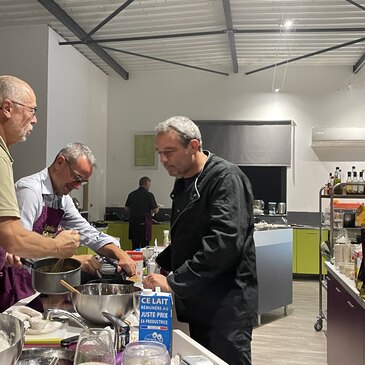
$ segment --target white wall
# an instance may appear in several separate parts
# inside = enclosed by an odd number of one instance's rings
[[[10,27],[0,28],[0,47],[1,51],[0,64],[0,74],[3,75],[7,74],[16,76],[28,82],[36,92],[38,109],[37,116],[38,122],[32,133],[27,139],[26,143],[19,143],[10,147],[10,151],[14,159],[14,179],[16,180],[43,168],[46,163],[46,150],[47,116],[46,108],[47,102],[47,77],[48,27],[44,26],[35,26],[31,27]]]
[[[0,74],[12,74],[25,80],[33,87],[37,97],[38,112],[37,116],[38,122],[27,142],[18,144],[11,148],[11,152],[15,160],[14,167],[14,175],[15,179],[31,174],[42,169],[53,161],[57,152],[68,143],[76,141],[85,143],[91,148],[97,158],[97,167],[94,171],[89,187],[89,215],[91,219],[102,219],[104,214],[106,190],[107,99],[108,91],[108,77],[74,48],[70,46],[59,46],[58,41],[62,39],[51,29],[45,26],[0,28],[0,44],[2,51],[0,65]],[[80,192],[72,192],[71,195],[76,196],[82,200]]]
[[[288,170],[288,191],[287,208],[291,211],[318,211],[318,190],[326,180],[329,172],[338,165],[346,172],[353,163],[354,150],[342,149],[340,154],[336,151],[314,151],[311,147],[311,128],[316,125],[327,126],[364,126],[365,105],[364,101],[365,83],[363,73],[351,79],[351,67],[303,67],[293,65],[288,67],[284,80],[284,69],[278,69],[274,80],[274,70],[269,70],[248,76],[243,75],[244,69],[241,73],[226,77],[197,71],[178,68],[169,71],[132,74],[128,82],[116,76],[110,77],[109,89],[108,144],[107,205],[123,206],[128,193],[137,186],[138,177],[146,174],[152,178],[151,191],[155,194],[157,201],[168,207],[171,206],[169,195],[173,182],[161,166],[156,170],[133,170],[133,136],[135,132],[153,131],[156,124],[173,115],[186,115],[196,120],[294,120],[296,124],[295,133],[295,147],[292,168]],[[356,154],[356,168],[365,168],[365,149]],[[284,83],[284,91],[280,93],[272,93],[273,82],[280,85]],[[348,90],[349,77],[352,83],[352,88]]]
[[[97,167],[94,171],[89,184],[89,220],[102,219],[104,215],[106,194],[107,108],[108,86],[108,76],[83,56],[73,46],[61,46],[57,43],[63,39],[49,27],[48,82],[48,119],[47,142],[47,164],[51,163],[60,149],[70,142],[81,142],[87,144],[93,152],[97,161]],[[79,192],[73,191],[71,195],[78,198],[82,204],[82,188]]]

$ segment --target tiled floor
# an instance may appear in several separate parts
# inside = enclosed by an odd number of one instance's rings
[[[319,332],[314,331],[314,325],[319,312],[319,298],[318,300],[319,286],[318,281],[311,281],[303,280],[293,282],[293,304],[288,306],[288,315],[284,316],[284,312],[282,308],[269,313],[262,316],[261,320],[262,322],[261,326],[255,328],[253,334],[252,351],[253,365],[327,365],[327,356],[326,323],[324,322],[323,330]],[[324,300],[327,292],[323,292]]]

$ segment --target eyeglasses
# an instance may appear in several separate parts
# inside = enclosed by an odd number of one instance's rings
[[[19,102],[9,99],[12,103],[22,106],[28,109],[30,109],[30,110],[32,114],[32,116],[36,116],[35,115],[37,111],[37,107],[34,107],[28,106]]]
[[[85,184],[89,182],[89,180],[85,179],[82,178],[82,176],[72,169],[69,161],[63,156],[69,168],[69,169],[73,182],[77,184]]]

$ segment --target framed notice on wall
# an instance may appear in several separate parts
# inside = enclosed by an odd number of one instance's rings
[[[157,169],[157,158],[155,150],[155,134],[152,132],[146,132],[144,133],[139,133],[134,135],[134,167],[138,168]]]

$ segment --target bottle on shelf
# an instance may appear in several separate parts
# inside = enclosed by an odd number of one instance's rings
[[[363,171],[360,171],[359,174],[359,179],[358,183],[362,185],[358,185],[358,194],[364,195],[365,183],[363,176]]]
[[[356,184],[358,183],[357,173],[355,170],[353,173],[353,177],[352,182]],[[358,194],[358,185],[352,185],[352,188],[353,194]]]
[[[348,195],[353,194],[352,187],[352,175],[351,171],[348,171],[347,174],[346,185],[347,183],[346,188],[346,192]]]
[[[333,177],[332,173],[329,173],[329,177],[325,186],[324,193],[324,195],[328,195],[332,193],[334,177]]]
[[[337,166],[334,175],[334,187],[337,184],[341,183],[341,177],[340,168],[338,167]],[[337,187],[334,189],[334,193],[337,194],[342,194],[342,189],[341,187]]]

